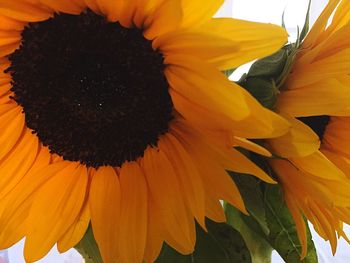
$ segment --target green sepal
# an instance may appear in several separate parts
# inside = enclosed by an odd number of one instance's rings
[[[208,232],[205,232],[202,228],[197,225],[196,229],[197,235],[197,239],[195,249],[193,253],[189,255],[182,255],[166,244],[164,244],[160,255],[155,263],[211,263],[215,262],[226,263],[251,263],[251,258],[247,247],[240,233],[231,226],[225,223],[216,223],[207,219],[206,222]]]
[[[283,48],[281,49],[275,53],[267,57],[257,61],[253,63],[250,69],[247,77],[255,77],[270,78],[274,78],[278,76],[282,71],[287,59],[288,55],[288,53],[286,49]]]
[[[260,255],[262,250],[260,247],[265,243],[260,241],[262,239],[278,252],[285,262],[292,263],[317,263],[317,257],[316,250],[309,229],[307,229],[307,236],[308,252],[305,258],[301,261],[301,245],[297,233],[296,225],[290,212],[284,201],[282,191],[279,185],[271,185],[260,181],[260,192],[258,188],[255,197],[250,196],[255,193],[250,192],[250,194],[243,194],[243,189],[248,187],[239,187],[248,210],[252,215],[246,216],[230,205],[225,204],[225,211],[228,218],[228,222],[238,230],[240,231],[245,240],[248,247],[251,251],[252,255],[253,263],[257,263],[256,258],[263,259],[264,255]],[[258,204],[262,205],[264,212],[266,223],[262,228],[261,217],[257,218],[250,210],[252,211],[251,200],[262,198],[262,202],[254,200],[254,207]],[[248,175],[240,175],[245,177],[252,178]],[[258,238],[254,239],[254,233]],[[268,233],[265,228],[267,225]],[[235,222],[231,219],[234,218]]]
[[[279,92],[273,80],[267,80],[263,78],[257,77],[251,77],[246,79],[243,83],[240,83],[241,87],[242,86],[253,96],[265,107],[270,109],[274,109],[276,104],[277,98],[277,96]]]
[[[306,16],[303,28],[299,36],[301,42],[302,41],[304,40],[306,36],[309,31],[310,27],[310,14],[311,0],[309,0],[308,7],[306,14]]]
[[[98,246],[94,238],[91,226],[89,226],[83,238],[75,247],[76,250],[81,254],[84,259],[86,263],[103,263],[103,261],[99,251]]]

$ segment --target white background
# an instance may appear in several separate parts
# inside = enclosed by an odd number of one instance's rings
[[[226,0],[224,5],[218,13],[218,16],[233,16],[237,18],[254,21],[272,23],[280,25],[283,11],[285,11],[285,20],[287,28],[290,33],[290,39],[295,39],[297,25],[302,28],[305,17],[305,13],[308,2],[307,0]],[[313,232],[315,242],[318,249],[319,259],[319,263],[345,263],[350,262],[350,247],[345,241],[340,240],[336,257],[332,257],[329,245],[320,238]],[[46,257],[38,262],[43,263],[80,263],[84,261],[77,252],[73,249],[60,256],[55,248]],[[25,263],[22,257],[23,241],[8,250],[9,263]],[[311,22],[314,22],[317,17],[328,0],[313,0],[311,11]],[[273,257],[273,263],[281,263],[284,261],[274,252]],[[248,68],[244,67],[236,73],[237,77]],[[350,228],[346,227],[347,232],[350,233]],[[1,253],[0,251],[0,263],[1,263]],[[206,2],[211,0],[202,0]]]

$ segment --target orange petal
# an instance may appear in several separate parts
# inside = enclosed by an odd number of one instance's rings
[[[120,218],[121,194],[120,185],[118,176],[113,168],[108,166],[104,166],[99,168],[92,178],[89,200],[91,216],[91,222],[94,236],[98,245],[103,259],[105,263],[110,263],[114,262],[116,253],[116,245],[119,239],[118,234],[118,230]]]
[[[198,171],[193,162],[191,158],[178,140],[172,135],[169,133],[160,138],[158,142],[159,147],[166,155],[169,160],[173,165],[175,171],[179,180],[181,189],[183,193],[186,204],[188,206],[200,225],[205,229],[205,195],[201,178]]]
[[[163,234],[164,230],[163,229],[163,224],[161,218],[161,214],[152,197],[150,195],[148,198],[148,204],[147,235],[144,259],[146,263],[153,263],[156,259],[160,253],[163,243],[164,239]]]
[[[26,174],[29,170],[33,164],[37,156],[39,145],[38,138],[30,132],[32,131],[26,128],[22,137],[14,148],[5,158],[0,161],[0,187],[1,191],[0,194],[0,198],[2,198],[15,187],[18,183]]]
[[[76,0],[58,0],[60,1],[54,0],[40,0],[41,3],[58,13],[61,12],[78,15],[79,14],[83,11],[86,6],[85,7],[85,2],[83,6],[81,1],[79,2]]]
[[[189,220],[181,191],[180,185],[175,173],[174,169],[168,159],[162,151],[149,147],[145,151],[142,161],[142,169],[144,170],[150,191],[150,193],[155,203],[156,207],[160,210],[162,221],[164,225],[164,230],[165,240],[170,243],[180,252],[184,254],[187,254],[192,252],[194,248],[194,240],[191,240],[191,220]]]
[[[119,229],[118,233],[119,233],[118,251],[120,262],[129,263],[142,262],[146,243],[147,225],[147,186],[145,177],[138,163],[134,162],[129,163],[124,163],[120,171],[121,202]]]
[[[72,162],[68,167],[55,175],[46,182],[37,192],[35,196],[27,219],[29,228],[26,237],[24,252],[25,259],[30,262],[38,260],[48,253],[54,245],[64,234],[75,221],[81,210],[85,198],[87,182],[87,172],[86,167]]]
[[[46,20],[53,14],[46,9],[42,8],[38,5],[31,4],[24,1],[16,1],[0,0],[0,14],[13,19],[26,22],[36,22]]]
[[[57,244],[58,252],[63,253],[74,247],[83,238],[86,231],[89,225],[90,219],[90,214],[89,205],[85,204],[82,209],[79,216],[78,216],[76,221],[70,226],[68,230],[58,242]]]

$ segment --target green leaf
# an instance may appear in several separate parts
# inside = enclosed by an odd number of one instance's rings
[[[277,251],[286,262],[291,263],[303,262],[304,263],[313,263],[317,262],[317,256],[313,241],[309,229],[308,232],[308,255],[302,260],[300,260],[301,250],[301,246],[297,234],[295,223],[283,199],[280,187],[277,185],[266,185],[264,195],[264,200],[268,225],[271,233],[267,236],[267,240]]]
[[[249,250],[251,255],[252,263],[271,263],[271,258],[272,248],[264,238],[263,238],[247,225],[242,218],[242,213],[234,207],[226,203],[225,206],[225,213],[227,218],[227,222],[240,232]],[[260,231],[259,227],[258,229],[259,233]],[[263,235],[265,233],[260,233]]]
[[[197,239],[194,253],[190,255],[182,255],[169,246],[164,244],[160,255],[156,261],[156,263],[210,263],[214,262],[227,263],[250,263],[251,261],[250,254],[241,235],[233,228],[227,224],[223,223],[217,223],[207,220],[206,225],[207,223],[208,234],[201,227],[197,226]]]
[[[75,247],[85,260],[86,263],[103,263],[98,247],[94,238],[91,226],[89,226],[89,227],[83,238]]]
[[[268,235],[270,231],[267,224],[263,198],[263,193],[260,187],[261,181],[253,176],[231,172],[229,172],[232,178],[235,182],[238,187],[241,194],[243,198],[246,208],[251,216],[258,222],[260,226],[264,233],[264,234]]]
[[[257,262],[254,252],[259,251],[259,243],[261,243],[260,239],[255,240],[251,238],[252,234],[251,232],[263,239],[273,248],[277,251],[286,262],[291,263],[295,263],[299,262],[306,263],[313,263],[317,262],[317,256],[313,241],[309,229],[307,229],[307,234],[308,252],[306,257],[302,260],[300,259],[301,255],[301,245],[297,233],[296,225],[290,212],[286,205],[282,194],[282,190],[279,185],[273,185],[262,182],[254,184],[251,176],[243,174],[238,175],[234,174],[233,177],[240,189],[242,196],[247,208],[251,215],[247,216],[238,211],[232,212],[235,209],[226,204],[225,209],[229,224],[239,230],[245,240],[248,247],[251,250],[253,262]],[[250,158],[269,174],[274,177],[273,173],[269,168],[264,158],[253,155]],[[257,211],[260,215],[264,214],[266,225],[261,224],[261,218],[256,217]],[[258,211],[257,204],[261,206],[264,212]],[[237,212],[243,222],[238,219]],[[267,233],[265,227],[269,230]]]

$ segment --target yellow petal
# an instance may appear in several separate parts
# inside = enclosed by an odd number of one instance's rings
[[[145,28],[145,26],[144,25],[148,17],[152,16],[153,12],[155,12],[160,4],[161,4],[163,0],[138,0],[136,1],[132,1],[135,3],[133,9],[134,7],[133,20],[134,24],[139,28]]]
[[[1,29],[0,34],[0,46],[8,45],[11,44],[15,43],[19,43],[21,39],[21,36],[19,31],[2,31]]]
[[[320,140],[311,128],[306,125],[300,121],[292,117],[286,115],[282,115],[293,125],[289,132],[284,135],[280,137],[269,139],[268,143],[274,153],[279,156],[284,158],[295,157],[300,157],[307,156],[319,150],[320,144]]]
[[[31,4],[24,1],[16,1],[0,0],[0,14],[16,20],[27,22],[36,22],[46,20],[53,14],[46,9],[39,7],[41,6]]]
[[[303,216],[294,201],[294,199],[290,193],[286,193],[285,196],[285,200],[288,207],[291,213],[295,223],[296,224],[297,234],[302,247],[301,259],[303,259],[307,254],[307,238],[306,225]]]
[[[192,252],[194,248],[194,240],[191,240],[190,232],[191,222],[187,215],[187,209],[184,204],[183,196],[180,190],[181,189],[173,167],[163,152],[149,147],[145,151],[141,166],[145,173],[149,188],[150,194],[155,202],[155,206],[160,210],[162,220],[164,227],[164,231],[165,239],[168,243],[172,243],[178,251],[184,254],[187,254]]]
[[[222,206],[219,200],[215,200],[215,198],[210,197],[209,194],[206,197],[206,216],[210,219],[216,222],[223,223],[221,222],[226,222],[226,217]]]
[[[57,244],[57,248],[60,253],[63,253],[74,247],[83,237],[89,225],[90,219],[90,214],[89,205],[85,204],[75,222],[71,225],[67,231],[63,236],[58,242]]]
[[[83,7],[82,2],[78,2],[77,0],[58,0],[60,1],[54,0],[40,0],[41,3],[50,8],[56,12],[61,12],[78,15],[79,14],[83,11],[86,6],[84,6]]]
[[[85,3],[87,7],[93,11],[98,14],[100,14],[103,12],[100,9],[98,3],[97,5],[97,0],[84,0]]]
[[[248,158],[246,156],[242,154],[238,151],[234,149],[232,149],[231,159],[232,161],[232,165],[231,170],[240,173],[248,174],[253,175],[262,180],[269,183],[276,183],[271,177],[253,162]]]
[[[322,149],[321,152],[333,163],[350,179],[350,159],[340,155],[340,154],[324,149]]]
[[[272,154],[266,149],[258,144],[255,143],[244,138],[233,136],[232,141],[232,145],[236,147],[240,147],[244,148],[248,150],[256,153],[267,157],[271,157]]]
[[[104,262],[109,263],[113,263],[116,255],[116,245],[119,239],[118,236],[118,231],[120,215],[120,201],[121,197],[119,180],[117,175],[113,168],[108,166],[104,167],[100,167],[93,176],[90,188],[90,193],[89,200],[91,216],[91,222],[94,236],[99,247]]]
[[[296,88],[301,87],[329,78],[337,77],[339,75],[347,75],[349,71],[350,65],[350,48],[347,48],[336,53],[328,57],[321,59],[309,64],[304,63],[304,64],[299,63],[298,65],[294,67],[294,70],[288,79],[286,83],[286,87],[291,88]]]
[[[324,179],[337,180],[335,179],[343,180],[345,177],[344,173],[332,163],[319,151],[317,151],[310,155],[300,158],[290,158],[290,161],[300,170]]]
[[[0,47],[0,57],[3,57],[8,55],[12,53],[20,46],[20,42],[16,42],[14,43],[1,46]],[[1,4],[0,6],[0,12],[1,10]]]
[[[278,96],[277,105],[278,110],[291,116],[300,117],[307,116],[330,115],[336,115],[348,109],[350,104],[350,76],[342,76],[344,77],[332,78],[327,78],[304,87],[295,88],[291,87],[283,92]],[[312,73],[310,73],[310,78],[312,78]],[[309,74],[305,72],[304,74]]]
[[[169,133],[160,138],[158,142],[159,148],[165,153],[169,160],[173,165],[175,171],[179,180],[182,193],[183,193],[186,204],[188,206],[200,225],[205,228],[205,193],[204,193],[202,181],[197,169],[192,161],[190,157],[181,144],[174,136]]]
[[[72,163],[68,168],[55,175],[44,184],[38,191],[35,196],[27,219],[29,228],[26,237],[24,252],[25,259],[30,262],[36,261],[49,252],[54,245],[63,235],[75,221],[81,210],[85,198],[87,182],[87,174],[86,167]]]
[[[238,188],[225,170],[217,161],[217,155],[208,147],[196,138],[190,134],[180,126],[173,127],[174,133],[188,153],[192,158],[192,160],[196,165],[202,177],[202,181],[206,190],[212,196],[217,198],[217,200],[222,199],[227,201],[242,211],[246,213],[246,210]]]
[[[18,31],[22,31],[25,24],[24,23],[8,17],[3,15],[0,15],[0,29],[3,30],[7,30],[11,31],[14,30]]]
[[[325,8],[322,12],[318,19],[316,21],[312,28],[303,42],[303,47],[310,47],[314,46],[316,42],[318,37],[320,37],[322,32],[326,27],[329,19],[334,10],[338,4],[341,0],[330,0]]]
[[[182,23],[182,27],[196,27],[204,23],[212,18],[222,5],[224,2],[224,0],[213,0],[209,1],[193,0],[189,1],[185,0],[181,0],[182,11],[183,13]]]
[[[280,27],[274,25],[251,22],[227,18],[213,18],[207,23],[198,28],[192,29],[184,29],[180,31],[176,31],[159,37],[153,44],[153,46],[160,49],[165,55],[174,54],[194,56],[211,63],[219,69],[222,70],[235,68],[239,66],[255,59],[264,57],[271,54],[279,49],[287,40],[287,34],[285,30]]]
[[[250,112],[249,106],[247,104],[241,88],[233,84],[221,73],[211,66],[193,57],[173,56],[165,58],[165,64],[169,64],[165,71],[166,76],[171,88],[193,102],[215,113],[219,113],[233,120],[240,120],[248,116]]]
[[[113,22],[118,20],[123,6],[123,0],[96,0],[94,1],[98,4],[97,5],[103,14],[106,15],[108,20]]]
[[[138,163],[134,162],[129,163],[124,163],[120,171],[121,202],[119,229],[118,233],[119,233],[118,251],[120,262],[129,263],[142,262],[146,243],[147,225],[147,186],[145,177]]]
[[[326,127],[322,141],[322,149],[326,149],[331,151],[340,156],[344,156],[345,157],[350,158],[350,142],[349,138],[350,126],[350,117],[331,117],[329,122]]]
[[[162,223],[160,210],[157,207],[152,197],[153,196],[149,196],[148,201],[148,215],[147,224],[148,222],[147,229],[147,238],[145,250],[144,259],[146,263],[153,263],[158,256],[161,250],[163,243],[164,239],[163,234],[164,230],[163,229],[163,223]]]
[[[1,191],[0,194],[0,198],[2,198],[15,187],[18,183],[25,175],[29,170],[33,164],[37,156],[39,144],[37,137],[31,133],[31,130],[27,129],[24,132],[23,136],[15,147],[5,158],[1,160],[0,165],[0,175],[1,173],[0,182],[0,187]]]
[[[48,180],[57,173],[67,168],[68,164],[65,162],[49,165],[49,152],[45,149],[40,151],[36,161],[31,170],[8,196],[7,196],[9,204],[5,209],[0,221],[0,225],[2,230],[0,233],[1,236],[0,243],[7,247],[12,245],[20,240],[27,231],[27,218],[36,191]],[[11,239],[6,237],[11,236]]]
[[[148,16],[145,22],[145,27],[144,36],[148,39],[153,39],[159,36],[168,32],[176,29],[180,25],[182,17],[182,13],[181,4],[179,0],[168,0],[161,3],[153,13]]]
[[[0,153],[0,160],[6,155],[8,154],[11,149],[15,146],[24,130],[25,121],[24,120],[24,114],[20,111],[22,111],[21,107],[13,107],[13,104],[8,104],[5,106],[0,106],[0,113],[4,108],[8,110],[4,114],[0,116],[0,130],[2,131],[0,135],[0,146],[1,144]]]

